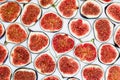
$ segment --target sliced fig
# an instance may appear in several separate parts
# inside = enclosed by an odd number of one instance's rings
[[[101,18],[97,19],[94,23],[94,33],[97,40],[101,42],[107,42],[111,37],[113,32],[113,28],[114,26],[109,19],[105,18]]]
[[[74,52],[75,57],[76,57],[81,61],[85,62],[86,63],[90,63],[94,61],[96,59],[97,55],[97,50],[95,45],[91,42],[86,42],[79,44],[75,47]]]
[[[75,77],[70,77],[66,80],[81,80]]]
[[[42,12],[40,7],[38,7],[40,6],[35,3],[30,3],[25,5],[21,15],[21,21],[23,25],[28,27],[31,26],[32,26],[37,22],[41,15],[41,11]]]
[[[14,22],[19,16],[21,11],[21,7],[17,2],[13,1],[9,1],[9,2],[4,3],[0,5],[0,19],[5,22]]]
[[[0,65],[0,80],[11,80],[11,72],[12,72],[10,67],[6,65]]]
[[[60,78],[59,77],[54,75],[49,75],[51,76],[47,76],[42,79],[43,80],[60,80]]]
[[[39,4],[42,8],[48,8],[54,4],[57,0],[38,0]]]
[[[42,74],[44,75],[48,75],[52,74],[55,70],[56,68],[56,64],[55,60],[52,55],[51,55],[49,51],[42,53],[38,56],[37,57],[34,62],[34,65],[37,71]]]
[[[71,18],[75,16],[77,12],[78,8],[78,1],[76,0],[60,0],[60,1],[57,6],[57,10],[59,14],[60,15],[65,18]]]
[[[65,33],[58,33],[56,34],[55,34],[52,40],[52,46],[54,50],[58,55],[63,54],[64,54],[70,51],[74,48],[74,43],[75,45],[74,39],[69,35]]]
[[[75,19],[70,20],[69,25],[69,30],[71,34],[75,37],[79,39],[80,38],[82,38],[86,36],[90,33],[91,27],[89,22],[85,20],[78,18],[79,19],[75,18],[77,19],[73,18]]]
[[[0,0],[0,3],[6,2],[8,0]]]
[[[28,40],[28,49],[33,53],[37,53],[41,52],[46,49],[49,45],[50,40],[49,39],[48,35],[43,32],[30,32]]]
[[[41,19],[40,22],[40,26],[42,29],[42,30],[51,32],[55,32],[61,30],[61,29],[63,25],[63,23],[62,18],[55,13],[51,12],[47,12],[49,13],[44,14]]]
[[[30,63],[31,61],[31,56],[29,51],[28,50],[28,49],[21,45],[18,45],[16,46],[11,50],[10,59],[12,65],[20,67],[20,66],[24,66]]]
[[[63,77],[70,77],[75,76],[78,72],[80,68],[80,65],[78,61],[77,60],[70,56],[64,55],[65,56],[61,56],[58,61],[58,67],[59,71]]]
[[[86,18],[96,18],[100,16],[102,12],[102,8],[100,4],[96,1],[92,0],[88,0],[86,1],[81,5],[80,12],[81,15]]]
[[[106,78],[104,79],[109,80],[119,80],[120,78],[120,66],[118,65],[113,65],[109,67],[106,72]]]
[[[8,54],[8,50],[4,45],[0,43],[0,65],[4,63],[7,58]]]
[[[115,47],[111,44],[107,43],[103,44],[102,44],[99,49],[98,53],[100,62],[102,62],[104,64],[112,64],[118,59],[119,55],[119,53]]]
[[[13,80],[37,80],[38,76],[36,71],[30,68],[19,68],[14,71]]]
[[[5,30],[4,26],[0,21],[0,38],[2,38],[5,32]]]
[[[114,34],[114,41],[116,46],[119,47],[120,47],[120,26],[118,26]]]
[[[28,36],[28,34],[24,27],[19,23],[12,23],[7,27],[6,32],[6,42],[15,43],[16,44],[24,42],[27,38]]]
[[[83,68],[82,72],[82,76],[83,80],[103,80],[104,76],[104,72],[101,66],[93,64],[92,65],[88,65]]]
[[[114,3],[110,3],[105,9],[106,14],[109,18],[115,22],[116,22],[120,23],[120,3],[118,2],[112,2]]]
[[[113,1],[114,0],[99,0],[100,2],[105,3],[109,3]]]
[[[19,3],[28,3],[32,0],[15,0]]]

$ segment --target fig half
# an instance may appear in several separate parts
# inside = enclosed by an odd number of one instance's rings
[[[109,3],[113,1],[114,0],[99,0],[100,2],[105,3]]]
[[[17,2],[13,1],[9,1],[7,2],[6,2],[0,5],[0,19],[5,22],[14,22],[19,16],[21,11],[21,7]]]
[[[114,34],[114,42],[117,47],[120,47],[120,26],[118,26]]]
[[[60,15],[65,18],[71,18],[75,16],[77,12],[78,8],[78,1],[76,0],[60,0],[57,6],[57,10],[59,14]]]
[[[0,0],[0,3],[6,2],[8,0]]]
[[[69,26],[69,30],[71,34],[75,37],[79,39],[84,37],[88,35],[89,34],[91,30],[91,26],[89,22],[85,20],[78,18],[79,19],[75,18],[77,19],[74,18],[70,20],[69,24],[68,28]]]
[[[54,75],[49,75],[51,76],[47,76],[42,79],[43,80],[60,80],[60,78],[58,76]]]
[[[100,62],[102,62],[104,64],[112,64],[117,60],[119,56],[119,52],[118,51],[112,44],[106,43],[104,44],[102,44],[99,49],[98,52]]]
[[[96,18],[100,16],[102,12],[102,8],[100,4],[96,1],[92,0],[88,0],[84,1],[85,2],[81,5],[80,9],[80,13],[83,17],[88,18]]]
[[[28,49],[33,53],[37,53],[41,52],[46,49],[49,45],[50,41],[48,35],[43,32],[30,32],[28,40]]]
[[[15,0],[19,3],[28,3],[32,0]]]
[[[111,37],[113,33],[113,28],[114,26],[109,19],[105,18],[101,18],[97,19],[94,23],[94,33],[97,40],[101,42],[107,42]]]
[[[0,65],[2,65],[4,63],[8,56],[8,50],[4,45],[0,43]]]
[[[35,3],[30,3],[25,5],[23,10],[22,11],[21,17],[21,21],[24,26],[28,26],[26,27],[32,26],[37,22],[41,15],[41,11],[42,12],[40,7],[38,7],[40,6]]]
[[[40,73],[44,75],[48,75],[52,74],[55,70],[56,68],[56,64],[55,60],[49,51],[45,51],[47,52],[42,53],[38,56],[36,58],[34,61],[34,66],[36,70]]]
[[[18,45],[16,46],[11,50],[10,59],[11,64],[18,67],[27,65],[28,64],[31,62],[31,55],[27,48],[25,48],[25,47],[21,45]]]
[[[66,80],[81,80],[75,77],[70,77]]]
[[[27,39],[28,35],[28,34],[25,28],[19,23],[12,23],[7,27],[6,32],[6,42],[8,42],[18,44],[23,42]]]
[[[2,38],[5,32],[5,30],[4,26],[0,21],[0,38]]]
[[[71,56],[63,55],[65,56],[61,56],[58,61],[58,67],[59,71],[63,77],[71,77],[75,76],[78,72],[80,68],[80,65],[78,61],[72,57]]]
[[[61,30],[61,29],[63,25],[63,23],[62,18],[55,13],[51,12],[47,12],[47,13],[43,15],[40,21],[40,26],[42,29],[42,30],[50,32],[55,32]]]

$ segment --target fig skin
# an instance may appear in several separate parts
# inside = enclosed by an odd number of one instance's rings
[[[120,42],[119,38],[120,34],[120,26],[118,26],[115,31],[114,36],[114,46],[119,48],[120,46]]]
[[[0,22],[0,39],[4,36],[6,31],[4,26],[3,23]]]

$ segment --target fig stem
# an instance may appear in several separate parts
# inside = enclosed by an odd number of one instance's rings
[[[7,45],[9,43],[6,41],[5,40],[4,45]]]
[[[55,4],[51,4],[53,5],[51,6],[55,8],[57,6]]]
[[[89,41],[93,43],[94,43],[94,38]]]

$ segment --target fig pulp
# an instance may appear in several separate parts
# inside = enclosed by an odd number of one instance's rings
[[[53,75],[49,76],[47,76],[42,80],[59,80],[61,79],[57,76]]]

